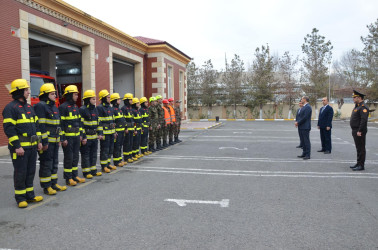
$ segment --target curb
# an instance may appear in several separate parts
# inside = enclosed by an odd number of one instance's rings
[[[219,121],[293,121],[296,119],[219,119]],[[189,122],[195,122],[212,121],[216,121],[216,119],[190,119]],[[318,120],[316,119],[311,119],[314,120]]]
[[[218,123],[217,123],[213,125],[208,127],[198,128],[181,128],[181,130],[203,130],[210,129],[218,127],[222,125],[222,122]]]

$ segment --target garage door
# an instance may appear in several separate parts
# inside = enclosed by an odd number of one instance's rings
[[[54,37],[47,34],[41,33],[37,31],[33,30],[29,30],[29,38],[35,40],[49,44],[66,49],[76,52],[82,53],[81,52],[81,48],[80,46],[65,40]]]
[[[126,93],[130,93],[135,94],[135,84],[134,69],[134,65],[128,62],[119,59],[113,58],[113,92],[118,93],[122,96]]]

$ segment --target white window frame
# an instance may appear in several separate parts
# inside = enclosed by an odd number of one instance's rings
[[[167,69],[167,98],[169,98],[173,97],[172,93],[173,83],[173,68],[172,66],[168,66]]]

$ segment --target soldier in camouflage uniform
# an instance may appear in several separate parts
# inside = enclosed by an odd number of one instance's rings
[[[179,100],[178,99],[175,103],[175,109],[174,107],[176,119],[176,125],[174,133],[174,142],[177,143],[182,142],[182,141],[178,139],[179,133],[180,133],[181,121],[181,114],[180,105],[181,101]]]
[[[160,127],[160,128],[157,129],[156,134],[156,150],[160,150],[163,149],[162,144],[163,129],[165,128],[164,111],[162,108],[162,96],[160,95],[155,96],[157,103],[156,102],[156,107],[158,115],[158,119]]]
[[[159,119],[158,112],[156,105],[156,98],[154,97],[150,97],[149,102],[150,100],[149,112],[150,124],[149,143],[148,141],[149,147],[149,151],[154,152],[156,151],[155,146],[156,137],[158,129],[160,129]]]

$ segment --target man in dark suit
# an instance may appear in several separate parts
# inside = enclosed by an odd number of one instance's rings
[[[300,100],[299,102],[299,107],[297,111],[295,121],[298,121],[298,119],[302,106],[303,108],[303,104]],[[295,148],[303,148],[303,143],[300,136],[299,129],[298,127],[298,132],[300,140],[300,144]]]
[[[334,112],[332,107],[330,106],[329,105],[328,99],[327,97],[323,97],[322,101],[323,105],[320,109],[319,117],[317,126],[320,131],[321,144],[322,148],[317,152],[324,152],[324,154],[330,154],[332,149],[331,139],[331,135],[332,121]]]
[[[309,97],[305,96],[301,99],[303,106],[300,111],[299,116],[295,124],[296,127],[298,127],[301,139],[303,143],[303,150],[302,154],[297,157],[302,158],[306,160],[310,159],[311,151],[310,134],[311,126],[312,108],[308,102],[309,102]]]

